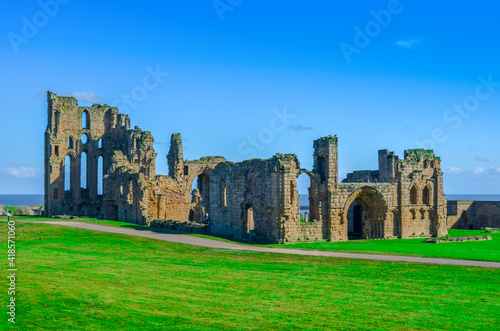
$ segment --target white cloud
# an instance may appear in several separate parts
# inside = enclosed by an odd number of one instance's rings
[[[464,169],[455,167],[444,167],[443,170],[445,174],[450,175],[470,175],[483,176],[487,175],[492,176],[496,176],[500,175],[500,167],[491,167],[487,168],[481,167],[477,167]]]
[[[71,95],[77,99],[78,101],[85,102],[103,102],[104,100],[105,99],[91,91],[85,92],[80,92],[76,91],[71,94]]]
[[[462,173],[464,171],[460,168],[454,167],[446,167],[448,168],[443,168],[444,172],[447,173],[455,175],[458,174]]]
[[[481,167],[476,167],[471,170],[475,173],[473,174],[482,174],[486,172],[486,169],[485,169]]]
[[[41,172],[41,170],[36,168],[19,167],[17,168],[3,168],[2,170],[8,174],[15,177],[20,178],[29,178],[37,176],[37,174]]]
[[[486,157],[479,155],[478,154],[475,158],[475,160],[482,162],[489,162],[489,159]]]
[[[412,47],[414,44],[419,42],[419,40],[415,39],[411,39],[413,40],[400,40],[396,42],[396,45],[403,47],[408,48]]]

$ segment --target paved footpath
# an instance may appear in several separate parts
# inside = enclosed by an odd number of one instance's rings
[[[500,268],[500,262],[494,262],[437,258],[414,257],[410,256],[381,255],[354,253],[349,253],[326,251],[289,249],[283,248],[275,248],[255,246],[238,244],[203,238],[187,235],[159,233],[148,230],[138,230],[99,225],[87,223],[64,221],[44,221],[39,223],[52,224],[71,227],[105,232],[137,236],[196,246],[212,248],[260,252],[314,256],[320,256],[342,258],[373,260],[419,263],[446,265],[473,266],[477,267]]]

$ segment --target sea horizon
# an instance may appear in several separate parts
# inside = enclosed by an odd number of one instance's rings
[[[44,194],[0,194],[0,205],[7,206],[33,206],[44,205]],[[489,201],[500,201],[500,194],[445,194],[448,201],[462,200]],[[299,197],[301,208],[303,207],[307,207],[308,203],[308,194],[300,194]]]

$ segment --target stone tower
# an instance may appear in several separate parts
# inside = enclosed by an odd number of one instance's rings
[[[147,177],[155,176],[155,160],[156,154],[153,148],[153,138],[150,132],[143,132],[138,126],[130,130],[130,120],[127,115],[119,114],[118,109],[105,105],[95,104],[90,107],[79,106],[74,97],[60,97],[48,91],[47,127],[45,133],[45,144],[44,148],[45,162],[44,184],[45,188],[45,212],[48,217],[61,214],[96,217],[102,215],[104,202],[110,198],[106,193],[113,191],[106,175],[112,165],[114,153],[120,152],[126,156],[131,168]]]

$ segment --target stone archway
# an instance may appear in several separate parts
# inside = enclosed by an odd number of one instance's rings
[[[298,176],[305,174],[308,176],[310,185],[308,189],[308,206],[309,219],[312,220],[318,220],[317,199],[316,194],[317,190],[316,185],[316,181],[313,173],[305,169],[300,169],[299,172]]]
[[[349,239],[358,239],[362,238],[367,239],[381,239],[385,238],[387,234],[384,233],[384,224],[386,219],[387,207],[383,196],[377,189],[370,187],[362,187],[352,193],[348,198],[345,205],[344,210],[345,223],[347,223],[346,231]]]
[[[198,189],[199,194],[202,200],[202,206],[207,209],[209,206],[210,183],[210,171],[204,170],[199,172],[196,176],[194,176],[190,179],[188,183],[189,183],[188,187],[189,187],[192,193],[194,189]],[[188,196],[191,197],[191,194]],[[190,201],[193,202],[195,201]]]

